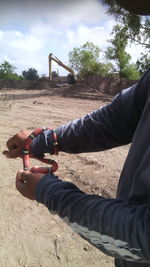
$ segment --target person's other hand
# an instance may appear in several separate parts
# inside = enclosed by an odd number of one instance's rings
[[[44,174],[40,173],[31,173],[30,171],[26,171],[20,170],[17,172],[16,179],[16,187],[17,189],[23,196],[32,200],[35,200],[35,193],[36,187],[39,181],[43,178]]]
[[[24,130],[19,132],[8,140],[7,142],[7,146],[8,150],[3,151],[3,154],[7,156],[5,157],[12,158],[21,157],[22,155],[22,151],[24,147],[25,143],[25,142],[27,138],[33,131],[29,130]]]

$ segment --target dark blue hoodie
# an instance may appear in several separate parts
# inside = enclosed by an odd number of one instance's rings
[[[121,267],[150,266],[150,71],[149,69],[136,85],[119,93],[111,103],[77,120],[71,122],[56,129],[60,151],[71,153],[76,153],[100,151],[131,143],[130,149],[120,177],[116,199],[106,199],[100,196],[92,195],[84,193],[75,185],[69,182],[64,182],[53,175],[45,175],[42,180],[38,183],[36,190],[36,199],[47,207],[50,211],[55,212],[81,236],[87,240],[96,247],[108,255],[115,257],[115,265]],[[35,139],[32,148],[34,154],[48,152],[52,152],[51,137],[51,131],[46,131]]]

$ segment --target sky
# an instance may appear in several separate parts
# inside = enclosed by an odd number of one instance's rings
[[[106,10],[101,5],[99,0],[20,0],[0,0],[0,64],[5,60],[7,60],[17,68],[16,73],[21,74],[23,70],[27,70],[32,67],[36,69],[40,75],[44,75],[48,76],[48,55],[51,53],[60,59],[64,64],[68,65],[68,54],[75,47],[79,47],[88,41],[98,45],[103,52],[109,44],[107,41],[111,38],[110,34],[115,23],[112,17],[106,15]],[[133,63],[138,58],[142,48],[133,46],[128,48],[128,52],[131,54]],[[64,69],[53,62],[52,69],[56,71],[58,70],[60,75],[66,75],[67,73]]]

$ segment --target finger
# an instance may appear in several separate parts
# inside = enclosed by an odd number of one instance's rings
[[[17,149],[9,150],[10,151],[7,150],[3,151],[3,154],[8,158],[13,158],[20,157],[22,154],[22,150],[19,148],[15,148]]]
[[[21,169],[21,170],[18,171],[16,175],[16,182],[19,183],[23,183],[27,182],[30,178],[28,178],[30,174],[28,171],[25,171]]]
[[[38,169],[39,171],[39,166],[35,166],[33,167],[29,170],[33,173],[39,173]]]
[[[17,173],[16,178],[16,187],[20,192],[24,189],[23,188],[25,185],[24,181],[22,180],[21,175],[23,172],[23,170],[19,170]]]
[[[2,154],[7,156],[8,150],[4,150],[2,153]]]
[[[25,182],[31,181],[32,180],[32,176],[31,172],[27,171],[21,171],[23,170],[19,171],[20,179]]]
[[[23,196],[28,197],[28,192],[29,188],[28,185],[29,187],[30,182],[32,182],[31,178],[30,180],[31,176],[30,172],[26,172],[22,170],[20,170],[17,172],[16,179],[16,187],[17,189]]]
[[[7,144],[8,149],[11,150],[17,147],[16,139],[16,135],[14,136],[8,140],[6,144]]]

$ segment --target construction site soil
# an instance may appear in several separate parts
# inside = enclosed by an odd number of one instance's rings
[[[115,94],[124,88],[133,84],[134,82],[116,79],[98,77],[92,76],[80,81],[73,85],[68,85],[64,83],[51,82],[44,78],[35,82],[21,81],[6,81],[0,82],[0,131],[1,135],[0,142],[1,151],[0,156],[1,171],[0,176],[0,223],[0,267],[67,267],[113,267],[113,258],[103,254],[76,234],[56,215],[50,214],[48,210],[42,205],[24,198],[18,192],[15,187],[15,176],[18,169],[22,168],[22,159],[6,159],[2,152],[6,147],[6,140],[21,129],[34,129],[40,126],[45,126],[55,128],[72,120],[80,117],[110,102]],[[57,159],[59,166],[57,174],[61,179],[75,183],[82,190],[88,193],[101,195],[107,198],[111,198],[115,197],[117,185],[121,170],[128,152],[129,146],[124,146],[106,151],[93,153],[72,154],[68,154],[60,152],[59,156],[52,158]],[[31,166],[38,164],[36,160],[32,160]]]
[[[88,76],[85,78],[76,82],[76,83],[69,86],[67,83],[65,78],[63,78],[63,82],[51,81],[47,78],[40,78],[40,79],[36,81],[20,80],[1,80],[0,83],[0,89],[16,89],[37,90],[41,90],[45,89],[46,90],[53,95],[58,95],[66,97],[76,97],[83,98],[96,99],[100,99],[105,97],[108,98],[108,95],[113,96],[115,95],[123,89],[129,87],[135,83],[136,81],[124,79],[108,77],[104,77],[92,75],[93,76]]]

